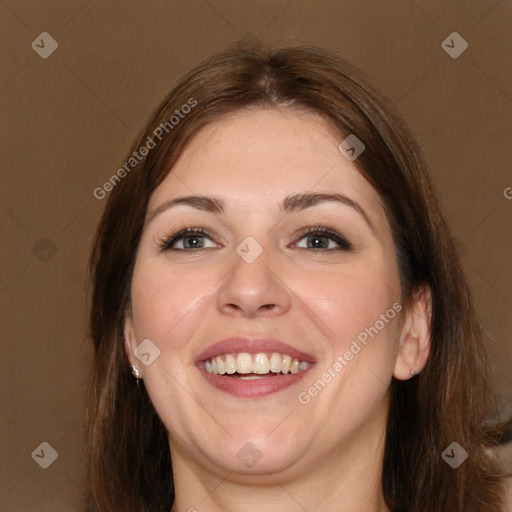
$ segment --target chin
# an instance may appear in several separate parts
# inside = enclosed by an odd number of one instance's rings
[[[294,465],[299,463],[305,452],[304,443],[297,441],[301,438],[304,439],[304,434],[296,431],[291,432],[290,429],[283,429],[281,433],[276,430],[277,421],[260,424],[261,430],[252,429],[248,432],[244,432],[241,424],[232,438],[225,432],[221,439],[209,438],[209,444],[201,450],[203,456],[210,460],[216,467],[227,472],[242,475],[266,475],[284,472]],[[268,425],[272,426],[268,429]]]

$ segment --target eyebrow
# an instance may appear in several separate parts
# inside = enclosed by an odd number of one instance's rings
[[[286,197],[281,206],[282,213],[290,213],[304,210],[325,202],[336,202],[341,203],[352,208],[364,219],[374,233],[375,229],[364,209],[355,201],[343,195],[334,193],[306,193],[302,194],[296,194]],[[191,196],[181,196],[167,201],[148,214],[146,222],[146,225],[163,212],[179,205],[186,205],[202,211],[218,214],[224,213],[224,200],[213,197],[197,195]]]

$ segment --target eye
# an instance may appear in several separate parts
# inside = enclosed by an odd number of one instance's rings
[[[306,232],[301,235],[299,240],[304,240],[304,242],[299,241],[295,245],[296,247],[304,249],[322,249],[331,251],[332,250],[343,250],[348,251],[352,249],[352,244],[343,236],[322,226],[314,226],[307,229]]]
[[[337,250],[343,250],[348,251],[352,249],[352,244],[344,237],[338,233],[322,226],[314,226],[306,229],[300,236],[299,241],[294,246],[301,249],[326,250],[330,251]],[[202,227],[193,227],[184,229],[173,235],[164,238],[159,241],[159,245],[162,251],[189,251],[219,247],[219,245],[213,241],[211,237],[207,235]]]
[[[162,251],[172,250],[177,251],[186,251],[209,248],[218,246],[209,236],[205,234],[203,228],[187,228],[175,234],[165,238],[159,241],[159,245]],[[211,245],[206,247],[205,241],[210,241]]]

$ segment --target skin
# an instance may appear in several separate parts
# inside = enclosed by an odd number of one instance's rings
[[[125,319],[125,345],[130,362],[139,369],[153,403],[168,430],[177,496],[172,511],[297,511],[312,510],[356,512],[388,511],[380,484],[391,378],[406,379],[422,370],[429,352],[430,291],[420,289],[410,307],[398,314],[305,406],[296,397],[315,383],[359,335],[402,298],[391,230],[377,193],[338,148],[342,138],[317,114],[273,109],[255,109],[232,113],[203,128],[194,136],[170,172],[151,197],[147,216],[170,199],[185,195],[210,195],[225,201],[224,213],[210,213],[183,204],[163,211],[146,224],[138,250],[132,285],[132,308]],[[194,363],[198,354],[215,342],[236,335],[264,335],[278,339],[315,356],[317,364],[298,384],[264,398],[238,398],[217,390],[204,379]],[[281,213],[280,206],[287,196],[310,192],[342,194],[358,204],[370,221],[353,208],[339,202],[324,202],[298,212]],[[203,245],[203,249],[184,249],[184,239],[174,244],[183,251],[160,251],[159,241],[187,227],[204,227],[206,234],[192,241]],[[307,248],[317,236],[302,233],[304,227],[325,226],[349,239],[353,249],[344,251],[335,241],[322,238],[319,249]],[[133,352],[143,339],[149,339],[160,349],[160,356],[149,366],[142,365]],[[264,250],[253,263],[247,263],[234,250],[248,235],[254,238]],[[250,441],[262,456],[250,469],[237,458],[237,452]]]

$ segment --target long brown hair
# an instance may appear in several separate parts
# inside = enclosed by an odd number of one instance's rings
[[[336,129],[342,139],[353,133],[367,146],[356,162],[358,169],[381,196],[393,233],[405,306],[422,284],[430,286],[432,292],[431,351],[423,372],[407,381],[392,380],[382,485],[389,508],[394,512],[499,512],[501,501],[501,475],[487,448],[495,444],[497,415],[496,391],[471,296],[454,244],[444,219],[422,151],[394,107],[371,87],[359,71],[332,52],[312,47],[269,48],[255,43],[240,44],[208,59],[184,77],[162,103],[133,145],[128,158],[151,140],[156,144],[118,173],[97,232],[90,259],[93,296],[90,317],[90,329],[96,352],[86,400],[87,459],[93,500],[99,512],[170,511],[174,498],[172,469],[166,430],[156,413],[142,381],[137,386],[130,372],[123,345],[123,319],[130,302],[131,276],[150,196],[169,172],[189,139],[205,125],[234,110],[256,107],[305,109],[319,114]],[[454,441],[469,453],[469,458],[455,470],[440,455]]]

